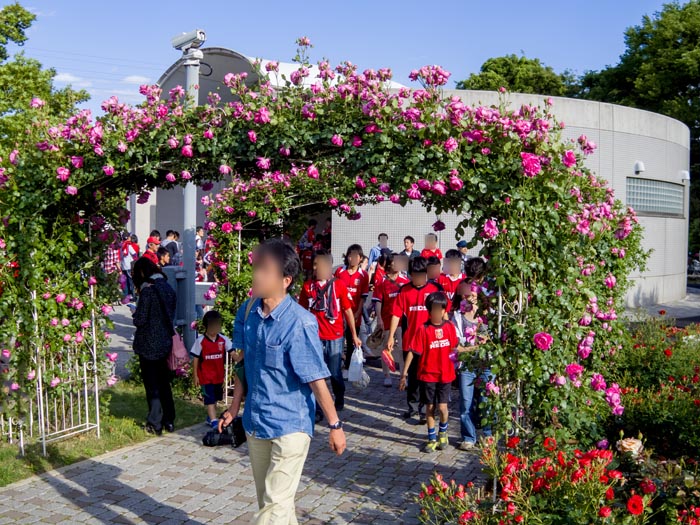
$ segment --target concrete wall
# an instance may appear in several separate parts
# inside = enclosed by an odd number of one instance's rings
[[[618,198],[626,203],[626,180],[630,175],[676,183],[681,183],[681,171],[689,169],[689,152],[690,134],[688,128],[680,122],[654,113],[604,103],[554,97],[553,113],[565,124],[563,139],[574,139],[583,133],[598,144],[598,150],[586,160],[587,166],[599,175],[610,181]],[[688,217],[687,212],[684,218],[640,216],[640,222],[645,229],[644,247],[653,250],[647,269],[642,275],[636,275],[636,285],[627,298],[631,307],[672,301],[685,296]],[[432,230],[431,225],[437,218],[414,203],[403,208],[389,203],[362,208],[362,220],[351,221],[335,216],[333,224],[333,252],[337,259],[349,244],[358,242],[367,250],[377,242],[377,235],[382,232],[389,234],[390,248],[401,249],[404,235],[416,237],[418,249],[422,248],[424,235]],[[182,231],[182,189],[154,192],[148,204],[136,206],[135,229],[142,243],[152,228],[159,228],[163,234],[169,228]],[[459,96],[465,103],[490,105],[499,103],[496,92],[447,90],[446,96]],[[438,234],[442,251],[455,246],[454,228],[459,221],[455,215],[444,215],[439,218],[447,225],[446,230]],[[543,105],[545,97],[533,95],[509,94],[508,101],[514,107],[525,104]],[[643,161],[647,170],[637,176],[634,172],[635,161]],[[204,222],[204,209],[198,205],[199,223]],[[468,239],[474,232],[465,232]],[[688,197],[686,188],[686,210]]]

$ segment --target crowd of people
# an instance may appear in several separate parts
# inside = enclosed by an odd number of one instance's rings
[[[462,240],[442,254],[435,233],[426,234],[424,247],[419,253],[411,236],[404,237],[402,252],[391,251],[387,234],[382,234],[366,256],[361,245],[352,243],[345,251],[341,265],[335,268],[329,249],[317,241],[316,223],[312,221],[296,247],[281,239],[264,240],[252,253],[253,273],[251,296],[237,311],[231,339],[222,333],[221,315],[212,309],[202,317],[202,332],[191,349],[193,382],[201,387],[208,425],[222,432],[244,408],[240,423],[245,431],[260,509],[255,523],[294,523],[294,498],[315,426],[327,420],[331,450],[341,455],[346,445],[340,415],[345,407],[346,371],[357,348],[368,359],[381,359],[385,388],[397,387],[406,394],[406,409],[401,416],[426,425],[425,452],[433,452],[448,447],[448,405],[454,391],[459,391],[460,450],[471,450],[477,443],[477,430],[490,416],[478,413],[486,388],[494,383],[487,364],[460,358],[460,354],[477,355],[476,349],[489,338],[481,297],[487,293],[485,260],[468,255],[468,244]],[[127,293],[138,290],[139,300],[133,311],[136,330],[134,349],[139,359],[148,401],[147,431],[158,434],[173,430],[175,416],[166,363],[172,343],[175,296],[161,268],[182,261],[178,232],[168,231],[163,242],[156,230],[148,237],[143,254],[134,235],[125,237],[119,251],[120,265],[127,278]],[[226,361],[230,354],[244,373],[234,375],[233,399],[227,410],[217,415],[216,404],[223,399]],[[202,232],[198,232],[197,248],[204,261],[207,245]],[[300,274],[305,279],[298,294],[294,282]],[[481,432],[490,435],[488,423]]]

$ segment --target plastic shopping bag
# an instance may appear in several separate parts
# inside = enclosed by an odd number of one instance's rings
[[[361,347],[356,347],[353,352],[351,358],[348,374],[348,381],[352,383],[358,382],[362,381],[363,366],[364,360],[363,353]]]

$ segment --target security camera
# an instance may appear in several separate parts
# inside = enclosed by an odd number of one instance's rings
[[[196,49],[202,46],[206,39],[206,35],[204,31],[200,29],[188,32],[184,32],[172,38],[171,43],[174,48],[182,51],[186,51],[190,49]]]
[[[645,171],[645,166],[643,162],[641,161],[636,161],[634,165],[634,173],[638,175],[643,172]]]

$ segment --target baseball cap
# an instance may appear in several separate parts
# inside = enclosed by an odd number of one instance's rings
[[[147,244],[160,244],[160,240],[158,238],[154,237],[148,237],[147,240]]]
[[[457,243],[457,247],[460,248],[464,248],[468,246],[468,245],[467,241],[463,240],[461,240]]]

